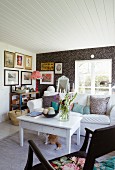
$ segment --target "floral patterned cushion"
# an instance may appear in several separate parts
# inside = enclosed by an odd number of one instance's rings
[[[109,101],[110,97],[104,98],[99,98],[91,96],[90,97],[90,108],[91,114],[106,114],[107,109],[107,105]]]
[[[73,156],[74,157],[69,157],[63,156],[65,157],[61,157],[59,160],[55,160],[51,162],[50,162],[53,167],[57,170],[83,170],[83,167],[85,162],[85,158],[81,158]]]
[[[83,169],[85,162],[85,158],[81,158],[73,156],[74,157],[69,157],[63,156],[65,157],[61,157],[59,160],[55,160],[51,162],[50,162],[53,167],[57,170],[83,170]],[[106,160],[98,163],[97,161],[94,165],[94,166],[93,170],[115,170],[115,156],[113,156]]]

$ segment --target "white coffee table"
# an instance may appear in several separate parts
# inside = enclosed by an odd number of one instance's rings
[[[57,116],[53,118],[47,118],[42,115],[35,117],[26,116],[26,115],[18,117],[19,121],[20,135],[20,146],[23,146],[24,130],[24,129],[28,129],[36,131],[50,134],[54,134],[59,136],[64,137],[66,138],[67,152],[68,153],[72,152],[71,151],[71,137],[76,130],[77,132],[77,145],[81,144],[80,143],[80,122],[82,118],[83,117],[79,117],[73,112],[71,112],[69,121],[65,122],[63,122],[59,121],[59,116]]]

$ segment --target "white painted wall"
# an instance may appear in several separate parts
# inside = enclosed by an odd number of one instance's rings
[[[25,69],[21,69],[13,68],[4,67],[4,50],[6,50],[12,52],[16,52],[21,53],[23,54],[32,56],[32,71],[35,70],[36,70],[36,54],[17,47],[12,46],[8,44],[0,42],[0,122],[3,121],[6,114],[9,110],[9,97],[10,87],[8,86],[4,86],[4,69],[10,69],[19,70],[19,82],[20,84],[21,71],[25,71]],[[31,87],[35,88],[35,81],[32,81],[32,85]]]

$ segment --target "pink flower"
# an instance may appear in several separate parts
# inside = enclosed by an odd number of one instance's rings
[[[81,165],[81,167],[83,167],[85,163],[85,158],[78,158],[78,160],[77,164]]]
[[[70,159],[74,162],[77,163],[78,159],[78,158],[74,156]]]
[[[65,164],[62,168],[62,170],[80,170],[80,169],[76,164],[72,163],[67,163],[69,164]]]

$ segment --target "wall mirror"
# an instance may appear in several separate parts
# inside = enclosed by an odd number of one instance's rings
[[[68,78],[65,76],[60,76],[62,77],[58,78],[57,88],[57,92],[63,92],[61,93],[65,92],[68,92],[69,86],[69,78]]]

